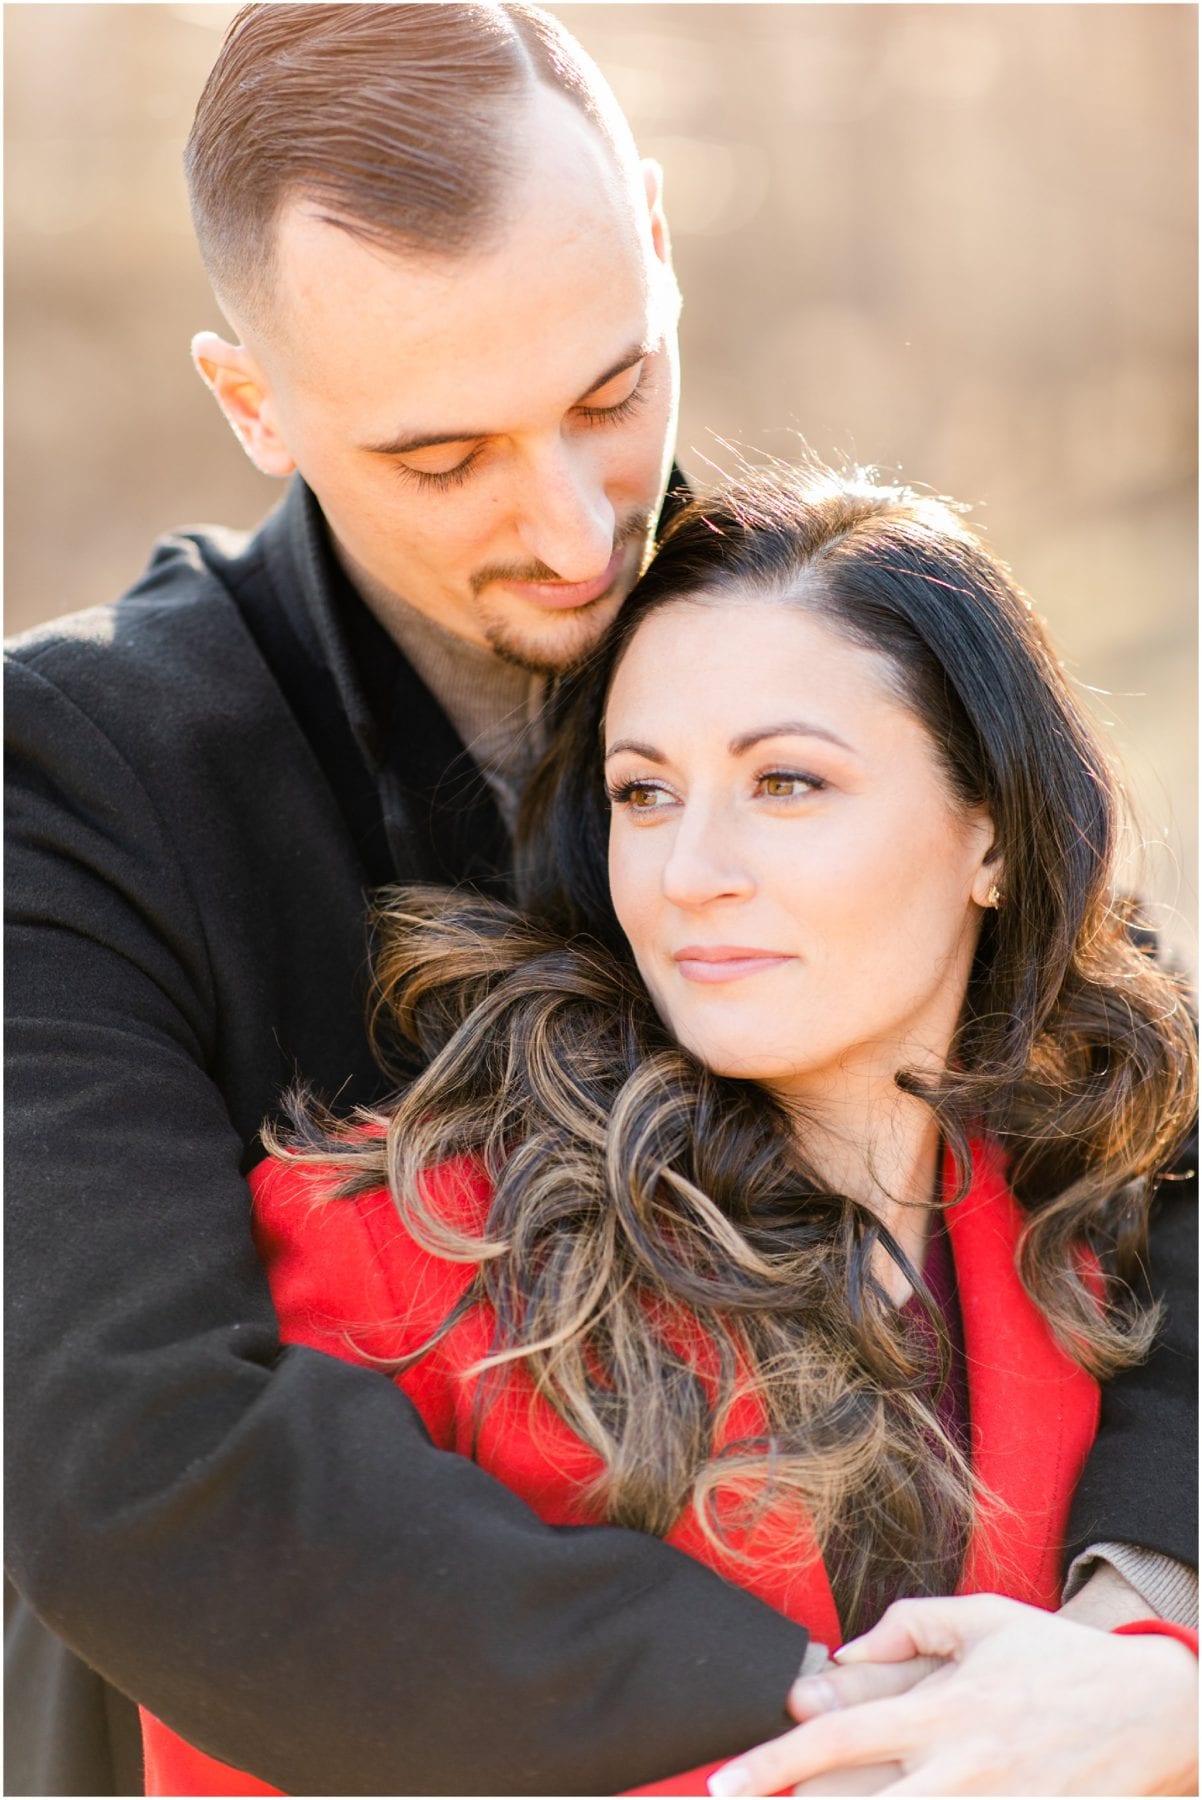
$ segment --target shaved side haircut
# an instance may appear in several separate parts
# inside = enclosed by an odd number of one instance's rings
[[[243,319],[270,319],[275,228],[282,207],[291,200],[306,198],[332,223],[385,250],[454,256],[484,246],[499,232],[505,183],[520,164],[513,130],[522,102],[539,83],[558,91],[593,122],[625,170],[638,165],[630,130],[598,68],[556,19],[521,0],[458,0],[454,3],[334,5],[273,3],[246,6],[234,17],[199,101],[184,157],[192,214],[204,263],[218,297]]]

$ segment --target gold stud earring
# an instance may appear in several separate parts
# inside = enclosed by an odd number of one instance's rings
[[[990,886],[985,903],[987,908],[998,910],[1003,906],[1003,894],[996,882]]]

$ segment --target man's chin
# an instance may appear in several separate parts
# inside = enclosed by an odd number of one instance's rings
[[[535,674],[555,676],[570,673],[586,662],[601,641],[620,608],[623,597],[607,594],[584,606],[565,612],[548,611],[545,620],[488,618],[483,621],[484,636],[495,655],[509,663]]]

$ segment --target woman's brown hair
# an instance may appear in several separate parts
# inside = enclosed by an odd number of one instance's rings
[[[825,474],[773,472],[683,509],[571,700],[523,803],[517,906],[430,889],[395,890],[378,914],[377,1041],[417,1045],[429,1065],[366,1136],[298,1103],[287,1153],[330,1162],[346,1193],[388,1182],[407,1228],[434,1251],[478,1265],[469,1296],[494,1308],[497,1332],[480,1403],[514,1359],[602,1462],[597,1517],[663,1534],[691,1501],[716,1538],[769,1504],[809,1523],[827,1561],[846,1631],[865,1625],[895,1593],[951,1588],[977,1495],[969,1466],[935,1419],[927,1340],[890,1303],[873,1269],[881,1245],[931,1299],[879,1218],[856,1199],[830,1190],[807,1157],[804,1126],[757,1084],[716,1076],[671,1040],[645,993],[609,903],[600,735],[608,689],[624,651],[649,614],[686,597],[732,608],[768,597],[811,612],[886,659],[899,695],[927,727],[958,797],[991,813],[1006,904],[985,917],[949,1067],[937,1082],[900,1071],[896,1081],[928,1104],[967,1188],[970,1134],[999,1143],[1026,1218],[1019,1273],[1060,1341],[1082,1365],[1103,1378],[1146,1354],[1156,1323],[1140,1277],[1149,1203],[1194,1114],[1194,1036],[1181,987],[1142,947],[1113,891],[1118,786],[1024,595],[952,509],[913,492]],[[421,1171],[463,1153],[481,1161],[494,1187],[483,1236],[455,1227],[430,1206]],[[715,1450],[716,1436],[748,1375],[764,1403],[766,1435]],[[1082,1251],[1094,1252],[1107,1278],[1103,1305],[1084,1276]],[[682,1353],[682,1316],[697,1320],[705,1354]]]

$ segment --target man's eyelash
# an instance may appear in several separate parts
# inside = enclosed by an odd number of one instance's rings
[[[454,468],[440,472],[419,471],[400,462],[395,466],[399,475],[429,490],[448,490],[464,483],[482,452],[482,447],[477,447]],[[576,409],[578,415],[590,427],[619,423],[633,414],[647,399],[644,377],[640,376],[638,384],[625,399],[610,407],[581,407]]]
[[[577,412],[591,427],[620,422],[633,414],[648,398],[645,375],[640,375],[637,384],[626,398],[610,407],[579,407]]]
[[[482,451],[478,446],[454,468],[440,472],[419,471],[401,463],[395,464],[396,472],[405,479],[427,489],[442,490],[453,488],[465,482]]]

